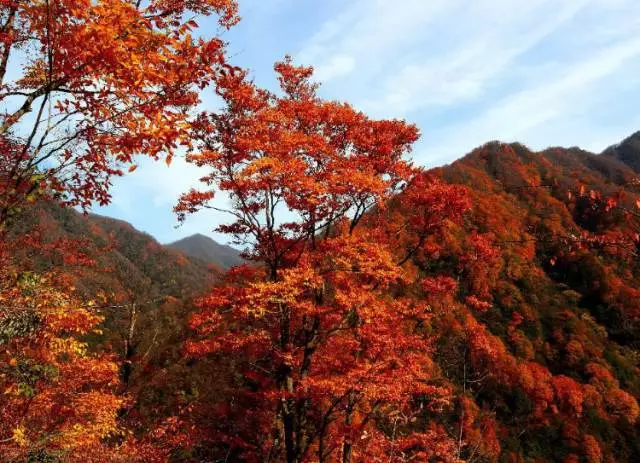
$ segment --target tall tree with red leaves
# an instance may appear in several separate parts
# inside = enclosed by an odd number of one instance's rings
[[[372,120],[349,105],[320,99],[309,68],[294,66],[289,59],[275,65],[282,91],[280,96],[258,88],[238,69],[220,79],[217,89],[227,105],[222,113],[202,116],[197,127],[202,152],[189,158],[196,165],[209,168],[204,190],[193,190],[183,196],[176,210],[181,219],[202,208],[227,211],[235,222],[218,228],[248,246],[247,257],[261,266],[233,270],[226,281],[197,303],[202,311],[191,319],[197,337],[187,345],[193,356],[216,355],[233,356],[242,389],[219,408],[213,439],[227,454],[246,461],[405,461],[407,457],[455,460],[455,442],[437,425],[414,430],[415,411],[426,408],[437,410],[448,404],[449,389],[435,380],[438,370],[428,356],[432,347],[424,329],[432,313],[426,303],[409,296],[421,288],[400,264],[421,247],[428,233],[435,233],[450,220],[457,221],[467,205],[458,188],[434,183],[403,159],[418,136],[417,128],[399,120]],[[415,205],[406,225],[391,223],[385,211],[391,198],[414,181],[427,189],[404,198]],[[398,252],[396,235],[408,227],[424,234]],[[216,189],[230,195],[231,207],[223,210],[212,203]]]

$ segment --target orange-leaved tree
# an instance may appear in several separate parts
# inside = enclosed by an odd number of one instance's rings
[[[199,101],[198,90],[204,88],[224,66],[224,43],[218,38],[196,39],[192,35],[198,25],[193,18],[217,14],[221,27],[229,27],[238,20],[235,0],[158,0],[142,1],[118,0],[51,0],[35,1],[3,0],[0,6],[0,101],[3,107],[0,118],[0,226],[22,202],[38,193],[55,194],[68,204],[88,206],[94,201],[104,203],[109,201],[108,187],[112,177],[135,168],[134,156],[141,153],[155,158],[164,157],[169,163],[177,147],[189,144],[190,111]]]
[[[431,312],[427,303],[411,296],[419,287],[401,264],[426,241],[421,235],[399,251],[393,238],[407,228],[422,234],[435,233],[449,220],[458,221],[467,205],[459,190],[440,184],[426,193],[398,197],[414,203],[413,214],[406,224],[390,223],[385,212],[391,198],[415,181],[426,188],[430,180],[403,159],[419,135],[416,127],[400,120],[373,120],[346,104],[320,99],[309,68],[294,66],[289,59],[275,65],[281,88],[280,95],[256,87],[240,69],[219,79],[217,89],[227,106],[221,113],[201,116],[197,130],[201,153],[189,157],[190,161],[208,169],[204,190],[193,190],[183,196],[176,209],[181,218],[202,208],[220,209],[212,202],[216,189],[230,195],[232,223],[218,228],[248,246],[246,257],[260,265],[238,268],[230,273],[225,281],[198,302],[201,311],[191,319],[197,336],[186,347],[193,356],[216,355],[234,359],[230,366],[236,383],[218,408],[216,420],[209,418],[212,444],[223,457],[246,461],[403,461],[407,458],[455,460],[455,442],[437,425],[415,426],[417,410],[436,410],[447,405],[450,390],[437,380],[437,370],[429,355],[431,347],[426,328]]]
[[[87,344],[80,339],[96,330],[101,319],[90,307],[69,295],[72,291],[57,289],[64,286],[48,277],[28,272],[19,272],[3,258],[3,270],[0,276],[0,427],[0,453],[9,461],[21,461],[33,458],[58,457],[67,461],[114,461],[116,453],[110,446],[104,444],[106,438],[122,438],[118,423],[118,413],[126,400],[117,394],[118,366],[109,355],[91,353]]]
[[[238,20],[235,0],[156,0],[144,1],[114,0],[69,0],[5,1],[0,4],[0,136],[0,351],[0,414],[0,455],[13,460],[59,458],[65,461],[115,461],[137,451],[128,438],[126,445],[118,445],[124,438],[117,419],[125,398],[118,394],[118,368],[111,357],[92,353],[84,339],[100,326],[101,319],[92,307],[74,297],[72,288],[55,276],[25,273],[24,262],[10,262],[18,244],[10,242],[6,224],[22,204],[43,196],[56,198],[64,205],[89,206],[94,202],[107,203],[111,178],[135,169],[134,157],[140,153],[169,162],[180,145],[188,148],[192,110],[199,102],[198,93],[225,68],[224,44],[219,37],[195,39],[196,17],[217,15],[220,27],[230,27]],[[154,461],[153,449],[145,449],[143,461]],[[73,250],[64,249],[64,258],[76,259]]]

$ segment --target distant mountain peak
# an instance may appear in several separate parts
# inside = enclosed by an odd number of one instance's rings
[[[242,264],[244,262],[240,255],[240,251],[230,246],[218,243],[210,237],[200,233],[195,234],[174,242],[167,245],[168,247],[182,251],[187,255],[218,266],[227,269],[234,266]]]
[[[624,141],[633,140],[640,140],[640,130],[637,131],[625,139],[623,142],[624,144]]]
[[[640,131],[637,131],[619,143],[608,148],[601,155],[612,157],[632,168],[636,173],[640,173]]]

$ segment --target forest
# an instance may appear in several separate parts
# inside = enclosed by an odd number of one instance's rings
[[[449,165],[426,170],[410,160],[421,130],[408,120],[372,118],[348,103],[323,99],[312,67],[286,56],[272,66],[280,89],[260,88],[247,69],[231,64],[223,34],[240,21],[236,0],[0,0],[0,339],[0,462],[260,462],[264,463],[539,462],[591,463],[640,462],[640,131],[601,153],[558,147],[534,151],[519,143],[488,142]],[[175,220],[185,223],[198,211],[226,218],[216,231],[225,235],[241,254],[199,241],[166,246],[125,222],[91,213],[93,206],[109,204],[114,179],[134,173],[143,157],[171,166],[178,155],[203,172],[198,186],[175,198]],[[222,103],[217,111],[201,110],[202,93],[213,92]],[[218,22],[216,36],[206,39],[197,33],[204,18]],[[215,200],[220,194],[230,198],[225,207]]]

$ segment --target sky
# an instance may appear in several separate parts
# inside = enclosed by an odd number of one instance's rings
[[[597,153],[640,129],[640,2],[634,0],[398,0],[239,0],[242,22],[226,34],[232,63],[249,69],[257,84],[275,90],[273,63],[289,53],[298,64],[313,65],[323,98],[347,101],[375,118],[401,118],[417,124],[423,134],[412,154],[415,163],[429,168],[450,163],[489,140],[518,141],[536,150],[552,146],[579,146]],[[114,182],[112,205],[93,209],[97,213],[123,219],[165,243],[196,233],[207,234],[222,243],[228,239],[212,231],[218,224],[228,222],[228,217],[207,211],[191,217],[179,228],[172,210],[179,195],[195,185],[204,172],[176,158],[169,169],[163,162],[142,161],[135,172]],[[216,103],[213,95],[204,94],[202,106],[214,110]],[[216,32],[213,21],[201,22],[204,34]]]

